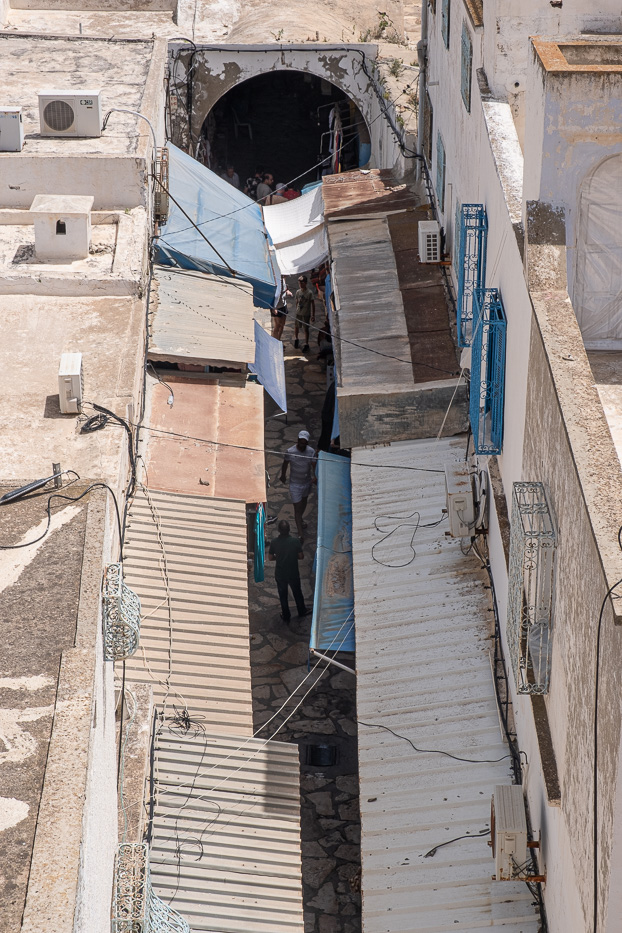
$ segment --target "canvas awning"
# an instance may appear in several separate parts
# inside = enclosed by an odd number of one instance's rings
[[[257,375],[258,380],[283,412],[287,412],[287,404],[286,385],[282,342],[274,338],[255,320],[254,328],[255,340],[255,360],[248,367],[251,372]]]
[[[169,142],[167,146],[169,157],[169,183],[170,197],[168,219],[156,241],[159,263],[226,276],[234,276],[252,284],[255,304],[260,307],[273,307],[279,272],[274,267],[260,206],[200,163]]]
[[[318,186],[300,197],[285,203],[264,206],[263,211],[265,225],[274,246],[279,267],[283,274],[296,274],[307,271],[320,265],[328,256],[328,244],[324,222],[322,188]]]
[[[253,324],[254,311],[252,287],[247,281],[237,283],[211,275],[156,265],[154,272],[157,289],[151,323],[148,356],[153,361],[183,362],[237,368],[255,360],[255,334]]]
[[[320,451],[317,464],[318,486],[318,512],[315,591],[310,644],[311,649],[326,651],[355,651],[353,574],[352,565],[352,519],[350,462],[348,458]]]

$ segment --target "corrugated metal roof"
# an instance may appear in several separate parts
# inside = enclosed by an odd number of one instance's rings
[[[339,341],[337,361],[340,388],[378,392],[392,388],[398,390],[414,386],[410,347],[391,237],[386,218],[374,219],[329,225],[328,233],[333,264],[333,279],[337,308],[338,336],[351,343]],[[379,353],[406,361],[402,364]],[[371,354],[366,345],[378,352]]]
[[[385,448],[357,450],[352,459],[353,536],[357,659],[357,718],[373,726],[359,726],[359,756],[362,847],[363,933],[442,933],[446,931],[503,929],[504,933],[536,933],[539,925],[525,884],[490,881],[495,868],[486,837],[449,844],[426,859],[425,854],[435,846],[467,833],[477,834],[490,825],[490,800],[495,784],[511,783],[509,760],[468,765],[437,754],[417,753],[409,743],[372,724],[388,727],[420,747],[439,749],[472,759],[500,759],[509,752],[501,737],[490,664],[491,611],[485,576],[474,557],[462,555],[459,541],[445,537],[446,521],[433,528],[422,527],[439,519],[446,500],[443,474],[367,467],[360,464],[414,466],[443,471],[445,461],[464,459],[465,438],[404,442]],[[418,510],[421,521],[414,538],[414,560],[410,546]],[[380,539],[394,527],[397,531],[383,544]]]
[[[375,169],[356,171],[327,176],[323,179],[322,192],[324,203],[324,216],[326,220],[350,219],[360,217],[406,210],[416,206],[417,200],[407,186],[399,183],[392,171]]]
[[[173,705],[189,708],[202,715],[205,726],[213,731],[234,732],[250,736],[253,730],[249,641],[247,551],[245,505],[242,501],[207,498],[149,490],[149,498],[139,489],[130,509],[124,551],[124,573],[126,582],[141,598],[143,616],[139,651],[126,665],[128,679],[153,684],[155,701],[161,707],[167,694],[167,713],[173,715]]]
[[[255,349],[253,317],[254,313],[252,284],[239,280],[234,283],[215,276],[167,267],[155,266],[157,297],[150,324],[149,358],[153,360],[181,361],[211,365],[237,366],[254,361]]]
[[[211,734],[180,737],[165,728],[156,739],[157,804],[155,808],[150,860],[154,891],[183,915],[195,933],[300,933],[304,930],[301,871],[299,769],[298,746],[278,742]]]

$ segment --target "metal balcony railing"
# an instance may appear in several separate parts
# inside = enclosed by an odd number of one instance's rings
[[[463,204],[460,210],[460,217],[458,237],[459,241],[457,272],[458,277],[457,310],[458,344],[462,347],[470,346],[473,336],[474,292],[485,285],[486,258],[488,223],[484,204]]]
[[[501,298],[497,289],[477,289],[474,294],[474,317],[471,362],[470,405],[469,411],[475,450],[478,454],[487,455],[500,453],[502,448],[504,411],[506,335],[506,320]]]
[[[122,563],[112,563],[105,568],[102,589],[102,602],[104,633],[104,655],[107,660],[123,660],[132,656],[136,651],[139,643],[141,606],[139,597],[123,582]]]
[[[112,933],[190,933],[190,927],[187,921],[176,911],[155,895],[151,885],[147,844],[122,844],[118,847],[115,870],[115,880],[112,913]]]
[[[540,482],[514,482],[511,527],[507,632],[509,648],[518,694],[547,694],[549,689],[551,661],[555,553],[557,545],[556,528],[544,487]]]

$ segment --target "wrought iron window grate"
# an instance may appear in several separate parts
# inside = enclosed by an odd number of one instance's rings
[[[436,154],[437,158],[436,163],[436,191],[438,202],[438,207],[441,212],[444,212],[445,185],[445,174],[446,158],[443,140],[439,132],[437,136]]]
[[[472,40],[467,25],[463,20],[461,40],[461,95],[466,109],[470,114],[471,108],[471,93],[472,71]]]
[[[470,407],[470,418],[475,450],[477,454],[489,455],[501,452],[503,435],[506,331],[506,320],[501,298],[497,289],[479,289],[474,292],[474,329],[471,362]]]
[[[466,347],[471,345],[472,335],[474,290],[484,287],[485,281],[488,224],[485,207],[481,204],[463,204],[460,212],[459,251],[457,267],[458,273],[457,313],[458,337],[459,346]]]
[[[121,660],[129,658],[136,652],[139,643],[141,607],[139,597],[123,582],[122,563],[113,563],[105,567],[102,590],[102,596],[104,631],[104,653],[106,660]]]
[[[540,482],[514,482],[511,527],[507,636],[518,694],[547,694],[549,689],[552,641],[552,623],[554,584],[554,565],[557,537],[555,525],[544,487]]]
[[[127,844],[119,845],[116,858],[114,891],[112,911],[112,933],[190,933],[190,927],[187,921],[176,911],[159,898],[153,891],[150,875],[147,844]]]

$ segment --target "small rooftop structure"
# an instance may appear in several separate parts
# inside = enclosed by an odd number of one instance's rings
[[[91,212],[94,200],[92,196],[71,196],[37,195],[30,208],[34,223],[35,235],[35,255],[41,261],[67,261],[83,259],[88,256],[91,238]]]
[[[154,384],[151,396],[150,436],[147,463],[149,482],[155,488],[166,491],[193,495],[245,500],[250,503],[266,501],[264,446],[263,387],[257,383],[246,381],[244,376],[234,373],[217,375],[185,374],[167,371],[163,377],[173,390],[174,400],[172,407],[168,405],[169,390],[163,385]]]
[[[158,286],[155,310],[153,314],[148,355],[151,360],[202,364],[222,367],[245,368],[245,364],[255,362],[253,287],[245,281],[236,282],[198,272],[182,270],[169,267],[155,266],[155,278]]]
[[[466,443],[466,437],[421,440],[352,452],[353,551],[356,627],[363,916],[364,933],[393,931],[490,929],[514,933],[535,933],[540,928],[530,892],[522,882],[492,882],[495,864],[486,842],[490,825],[490,804],[495,785],[512,783],[507,746],[502,738],[489,657],[492,617],[487,579],[476,557],[462,553],[460,540],[445,537],[446,523],[437,524],[445,504],[445,481],[441,471],[446,461],[463,461]],[[386,516],[420,515],[416,536],[405,518],[395,518],[395,532],[386,539],[389,518],[378,532],[379,510]]]
[[[327,178],[322,185],[333,269],[335,350],[341,446],[346,447],[436,435],[456,386],[458,368],[440,267],[419,263],[416,249],[418,221],[427,220],[427,211],[415,209],[415,196],[388,171],[356,172]],[[448,434],[464,430],[466,417],[464,386],[459,387],[443,430]]]

